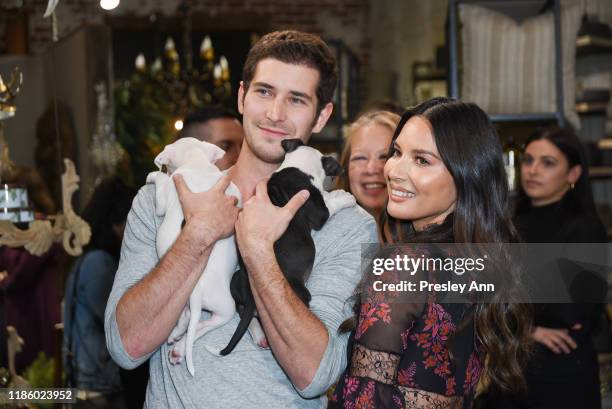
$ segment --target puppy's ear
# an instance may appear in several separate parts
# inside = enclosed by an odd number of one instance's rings
[[[174,148],[171,144],[164,147],[162,152],[158,154],[154,160],[155,165],[161,170],[163,166],[168,167],[172,162],[174,155]]]
[[[287,154],[288,153],[292,152],[295,150],[299,147],[304,145],[303,141],[298,138],[294,138],[296,139],[289,139],[283,140],[281,141],[281,145]]]
[[[309,222],[312,229],[317,230],[321,229],[329,217],[329,212],[321,193],[316,187],[309,187],[310,196],[306,202],[300,210],[304,209],[305,216]]]
[[[342,168],[340,164],[339,164],[337,160],[330,156],[322,156],[321,160],[326,176],[339,176],[342,172]]]
[[[210,143],[204,142],[202,143],[206,143],[205,148],[205,152],[209,159],[211,163],[215,163],[225,155],[225,151],[216,145]]]

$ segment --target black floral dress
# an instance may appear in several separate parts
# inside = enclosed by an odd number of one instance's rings
[[[330,407],[347,409],[386,408],[400,409],[407,408],[431,409],[468,408],[472,406],[474,394],[482,369],[482,360],[475,338],[473,316],[474,304],[467,303],[437,304],[435,296],[372,291],[372,278],[362,283],[362,294],[357,325],[349,343],[349,365],[340,379],[331,398]],[[383,274],[387,281],[397,281],[398,276]],[[433,282],[434,278],[430,273],[429,280]]]

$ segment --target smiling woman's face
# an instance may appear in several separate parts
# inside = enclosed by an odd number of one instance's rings
[[[351,140],[351,153],[348,166],[348,177],[350,190],[360,205],[373,214],[377,214],[384,208],[387,197],[386,182],[383,174],[383,170],[390,143],[394,132],[388,127],[375,123],[370,123],[357,130]]]
[[[457,194],[453,178],[440,157],[429,122],[421,116],[414,116],[408,120],[394,143],[392,157],[387,160],[384,171],[389,197],[387,208],[388,213],[396,219],[410,220],[417,231],[423,230],[427,225],[441,223],[449,213],[454,210]]]

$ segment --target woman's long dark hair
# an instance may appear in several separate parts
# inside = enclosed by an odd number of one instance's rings
[[[82,213],[82,217],[90,226],[92,234],[90,242],[85,248],[85,251],[96,249],[100,249],[106,251],[118,260],[120,251],[121,241],[113,228],[114,225],[120,225],[126,221],[136,190],[128,186],[116,175],[102,181],[95,190],[87,205]]]
[[[453,179],[457,194],[454,213],[443,224],[416,233],[410,220],[397,220],[384,211],[380,221],[390,234],[393,242],[440,242],[451,237],[454,243],[511,243],[519,240],[511,218],[507,180],[503,162],[502,149],[499,138],[487,114],[476,105],[445,98],[433,98],[405,112],[393,136],[393,143],[409,119],[417,115],[426,119],[430,125],[441,158]],[[504,293],[498,292],[488,302],[477,303],[474,312],[474,320],[477,337],[486,356],[484,376],[490,380],[492,386],[501,390],[514,391],[524,390],[523,366],[531,344],[532,315],[530,305],[509,302],[509,300],[518,300],[518,272],[511,268],[505,268],[503,281],[517,287],[504,289]],[[498,265],[511,266],[508,250],[501,246]]]
[[[568,162],[570,170],[573,166],[580,165],[582,169],[581,175],[575,184],[573,189],[568,190],[562,199],[563,203],[563,212],[568,212],[575,215],[580,214],[596,214],[596,208],[594,202],[590,183],[589,179],[588,168],[584,147],[576,134],[571,130],[566,128],[552,127],[546,128],[538,128],[533,134],[529,136],[525,143],[525,149],[531,143],[538,140],[546,140],[550,142],[560,150]],[[528,210],[531,206],[531,202],[521,185],[518,190],[518,195],[516,207],[516,215],[520,214]]]

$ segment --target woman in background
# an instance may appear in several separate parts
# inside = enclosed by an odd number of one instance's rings
[[[527,139],[521,165],[521,186],[516,211],[516,225],[523,241],[533,243],[596,243],[607,242],[606,231],[596,211],[590,185],[587,166],[582,145],[577,136],[569,129],[550,128],[539,130]]]
[[[84,249],[83,255],[77,259],[65,285],[64,324],[64,357],[69,385],[79,390],[81,399],[77,402],[77,407],[88,408],[123,408],[142,407],[144,400],[144,389],[134,384],[134,371],[126,376],[131,380],[127,385],[123,385],[120,369],[111,358],[106,347],[103,321],[107,300],[111,290],[118,264],[123,233],[128,213],[136,191],[125,185],[118,176],[103,181],[96,189],[81,216],[90,226],[92,233],[90,242]],[[130,400],[133,394],[142,394],[139,402],[133,404]],[[122,389],[125,393],[125,405]],[[140,374],[147,369],[140,369]],[[146,372],[144,382],[146,386]]]
[[[373,287],[371,279],[391,279],[397,284],[396,270],[376,277],[366,271],[359,287],[348,357],[349,363],[334,392],[331,408],[430,408],[443,409],[472,407],[476,387],[481,375],[486,375],[492,385],[502,390],[520,390],[524,383],[521,365],[529,348],[530,310],[526,305],[510,303],[508,293],[498,292],[487,302],[480,302],[480,296],[462,303],[446,303],[436,294],[380,292]],[[387,227],[391,243],[421,243],[402,247],[411,252],[429,243],[505,243],[517,241],[508,206],[508,188],[498,136],[486,114],[475,105],[444,98],[435,98],[406,111],[393,136],[389,158],[383,169],[389,198],[382,220]],[[498,253],[505,275],[498,278],[506,283],[499,289],[511,292],[517,283],[507,252],[502,248]],[[455,272],[435,271],[426,279],[445,283]]]
[[[606,231],[596,212],[588,176],[588,168],[581,143],[576,135],[568,129],[549,128],[539,130],[526,141],[521,167],[521,185],[516,212],[516,225],[522,240],[528,243],[607,243]],[[601,403],[598,362],[591,335],[593,327],[602,308],[597,304],[535,304],[535,327],[531,335],[536,344],[535,353],[526,370],[528,386],[527,395],[519,397],[507,397],[498,403],[501,407],[530,408],[575,408],[596,409],[601,408]]]
[[[343,150],[340,159],[340,163],[345,172],[338,177],[336,187],[352,193],[359,204],[377,219],[386,204],[387,196],[386,182],[383,173],[383,169],[387,156],[393,133],[400,119],[399,115],[389,111],[372,111],[363,114],[349,126]]]

